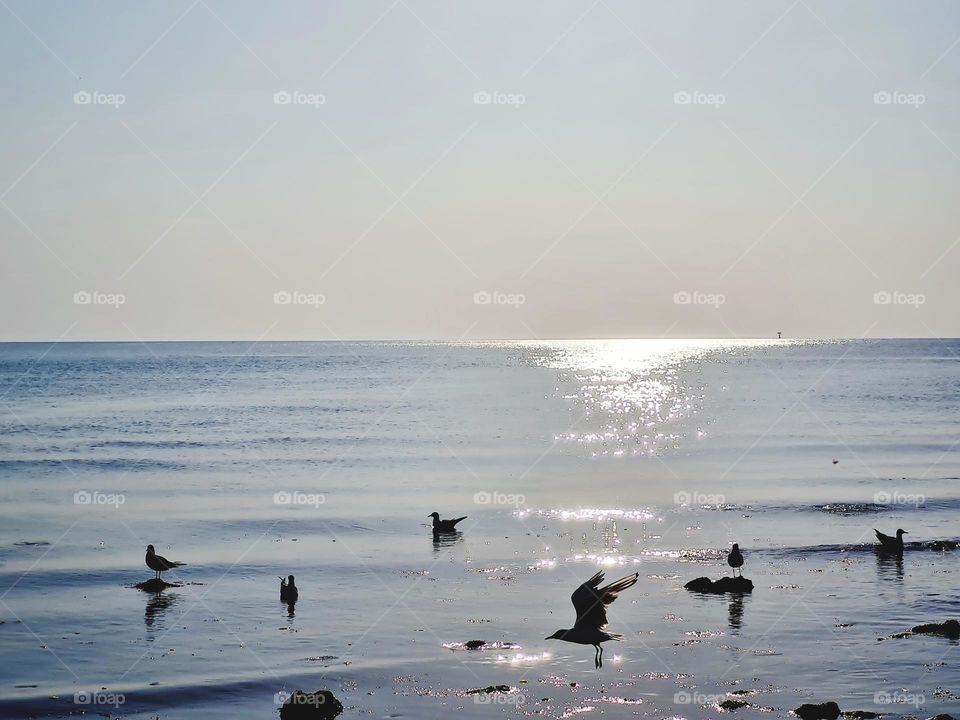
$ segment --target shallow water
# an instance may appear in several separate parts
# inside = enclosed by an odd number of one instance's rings
[[[960,552],[929,550],[929,542],[960,537],[956,418],[960,403],[960,342],[584,341],[580,342],[473,344],[280,343],[0,345],[0,515],[0,717],[107,711],[126,717],[276,717],[277,692],[330,687],[354,716],[423,718],[456,713],[477,717],[716,717],[718,701],[739,696],[751,703],[737,715],[783,715],[803,702],[837,701],[842,708],[915,716],[960,712],[956,641],[929,636],[890,638],[915,625],[959,616],[954,577]],[[610,580],[637,571],[641,579],[610,608],[610,629],[626,639],[606,644],[602,671],[593,669],[593,648],[542,639],[574,621],[569,594],[600,567]],[[726,575],[725,552],[739,541],[756,591],[741,598],[695,595],[682,588],[692,577]],[[189,565],[164,575],[184,585],[156,595],[127,587],[152,576],[142,559],[147,544]],[[910,531],[902,562],[875,554],[873,529]],[[425,516],[436,508],[443,516],[466,515],[461,535],[434,543]],[[278,575],[296,574],[301,596],[293,612],[278,602]],[[467,650],[459,644],[476,639],[516,645]],[[507,685],[510,692],[466,694],[491,685]]]

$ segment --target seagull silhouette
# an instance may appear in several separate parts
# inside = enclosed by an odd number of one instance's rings
[[[601,588],[597,586],[604,581],[604,573],[600,571],[576,589],[571,596],[571,600],[577,613],[577,617],[573,628],[557,630],[554,634],[544,639],[556,639],[574,643],[594,646],[596,650],[595,661],[595,668],[602,668],[602,650],[601,643],[611,640],[623,640],[623,635],[600,629],[607,624],[606,607],[616,599],[619,593],[636,583],[639,577],[638,573],[624,577]]]
[[[896,537],[889,536],[875,529],[874,530],[877,538],[880,544],[880,549],[884,551],[894,553],[902,556],[904,548],[903,535],[908,533],[901,529],[897,529],[896,533]]]
[[[298,598],[298,589],[295,584],[295,579],[293,575],[289,575],[285,581],[281,576],[280,578],[281,582],[280,587],[280,601],[290,604],[296,602]]]
[[[154,546],[151,544],[147,546],[145,561],[148,567],[156,572],[156,579],[161,579],[159,573],[187,564],[183,562],[171,561],[155,553]]]
[[[439,513],[434,512],[427,516],[433,518],[433,533],[448,532],[454,532],[456,524],[464,519],[468,516],[459,517],[461,518],[442,520],[440,518]]]
[[[728,564],[733,570],[734,576],[736,576],[736,569],[741,568],[744,563],[744,560],[737,543],[734,543],[730,552],[727,557]]]

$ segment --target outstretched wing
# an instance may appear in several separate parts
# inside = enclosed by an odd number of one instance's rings
[[[620,579],[603,587],[598,587],[604,580],[604,572],[600,571],[576,589],[572,595],[571,600],[577,612],[575,627],[584,627],[597,628],[607,625],[606,606],[613,602],[619,593],[637,582],[639,575],[635,573]]]

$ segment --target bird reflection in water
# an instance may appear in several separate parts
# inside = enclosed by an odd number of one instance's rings
[[[451,532],[433,532],[432,537],[433,548],[436,553],[443,548],[447,548],[452,547],[463,539],[463,533],[460,531],[455,531]]]
[[[165,593],[162,591],[151,594],[145,606],[144,621],[148,632],[147,637],[147,641],[153,641],[153,631],[156,623],[156,629],[163,629],[163,614],[178,601],[179,597],[177,594]]]
[[[744,596],[741,594],[733,594],[728,605],[728,622],[730,629],[736,633],[740,631],[743,623],[744,603]]]
[[[878,572],[879,576],[893,578],[902,582],[904,577],[903,556],[879,552],[876,554],[877,560]]]

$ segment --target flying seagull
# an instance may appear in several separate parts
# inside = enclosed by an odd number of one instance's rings
[[[734,543],[730,552],[727,557],[727,563],[733,570],[734,576],[736,576],[736,569],[741,568],[744,563],[744,560],[737,543]],[[742,569],[741,574],[742,576]]]
[[[433,532],[437,533],[442,532],[454,532],[456,524],[466,518],[467,516],[454,519],[441,520],[438,512],[434,512],[427,516],[433,518]]]
[[[602,650],[601,643],[610,640],[623,640],[623,635],[602,630],[607,623],[606,607],[616,599],[619,593],[636,583],[639,577],[638,573],[624,577],[601,588],[597,588],[604,579],[604,573],[600,571],[576,589],[570,597],[577,613],[577,617],[573,628],[558,630],[546,639],[556,639],[579,644],[592,645],[596,648],[595,661],[595,668],[602,668]]]
[[[186,564],[182,562],[171,561],[155,553],[153,544],[147,546],[145,561],[147,566],[156,572],[156,579],[160,580],[160,573]]]
[[[896,533],[896,537],[889,536],[875,529],[876,536],[879,541],[881,550],[898,554],[902,556],[904,548],[903,535],[908,533],[901,529],[897,529]]]
[[[281,582],[280,587],[280,601],[289,604],[291,604],[296,602],[298,598],[298,589],[295,584],[295,579],[293,575],[289,575],[287,579],[280,577]]]

